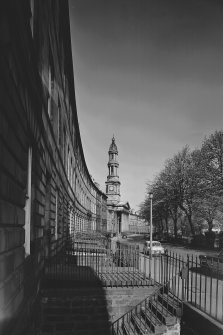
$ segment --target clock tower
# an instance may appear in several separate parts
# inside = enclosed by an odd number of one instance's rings
[[[117,145],[116,145],[114,136],[113,134],[112,142],[109,148],[108,155],[109,155],[108,166],[108,172],[107,181],[105,182],[106,186],[107,204],[110,205],[117,205],[120,201],[120,183],[118,174],[118,170],[119,164],[117,160],[118,151],[117,149]]]

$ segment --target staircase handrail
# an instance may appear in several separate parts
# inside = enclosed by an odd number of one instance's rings
[[[172,278],[168,281],[162,285],[161,285],[155,289],[155,291],[150,295],[145,298],[136,305],[131,309],[125,313],[111,324],[111,328],[113,329],[115,328],[114,326],[115,324],[119,324],[120,321],[125,319],[125,316],[126,318],[128,314],[133,314],[136,310],[137,312],[138,307],[141,306],[146,305],[147,302],[153,299],[155,295],[157,295],[160,291],[164,291],[167,286],[168,288],[168,285],[173,279],[177,277],[180,273],[178,273]]]

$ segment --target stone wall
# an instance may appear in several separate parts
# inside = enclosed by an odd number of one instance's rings
[[[95,185],[88,171],[84,158],[80,135],[76,108],[70,35],[68,1],[50,0],[39,1],[17,0],[10,0],[0,2],[0,44],[1,48],[0,59],[0,149],[0,334],[23,334],[28,321],[35,312],[45,261],[49,257],[65,243],[66,238],[77,229],[96,229],[96,221],[99,227],[106,226],[106,212],[101,210],[106,206],[106,197]]]
[[[147,297],[151,295],[154,291],[154,287],[152,286],[148,286],[150,287],[145,287],[117,288],[110,288],[104,289],[105,298],[107,302],[107,307],[108,313],[112,322],[116,320],[124,314],[130,310]]]
[[[149,231],[149,225],[148,221],[147,221],[143,218],[137,214],[131,213],[129,215],[129,230],[130,232],[139,233],[148,233]]]

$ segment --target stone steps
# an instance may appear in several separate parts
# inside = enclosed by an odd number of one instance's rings
[[[115,335],[136,335],[155,334],[159,335],[164,334],[176,334],[180,335],[179,322],[178,318],[181,307],[175,297],[170,293],[166,294],[161,292],[154,297],[151,297],[151,299],[139,308],[139,306],[137,310],[133,310],[130,316],[124,318],[124,322],[121,318],[118,325],[120,326],[115,325],[113,333]]]
[[[153,300],[148,303],[148,307],[157,317],[163,324],[168,325],[172,325],[174,324],[176,320],[176,316],[169,312],[169,310],[161,303],[163,302],[159,302],[158,299],[157,300]]]
[[[143,308],[142,310],[141,308],[141,313],[140,313],[148,327],[154,334],[164,334],[166,331],[166,327],[164,324],[153,311],[149,308]]]
[[[157,298],[158,298],[158,300],[171,314],[177,317],[181,317],[182,313],[181,303],[179,299],[169,292],[167,293],[169,294],[162,293],[162,291],[161,291]]]
[[[134,335],[136,330],[136,334],[141,335],[153,333],[147,322],[144,321],[146,320],[142,317],[142,313],[139,315],[135,315],[133,314],[131,318],[131,322],[133,326],[131,329],[131,333],[132,331]]]

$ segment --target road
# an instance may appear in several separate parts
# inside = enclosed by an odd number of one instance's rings
[[[190,247],[177,245],[166,243],[162,243],[162,246],[169,251],[177,254],[182,256],[185,260],[188,254],[189,256],[193,255],[194,259],[200,255],[202,255],[217,256],[218,252],[216,251],[194,249]],[[145,241],[144,237],[139,235],[130,235],[132,236],[126,239],[120,239],[119,241],[122,243],[133,245],[138,245],[141,252],[142,250],[143,252],[143,248]]]

